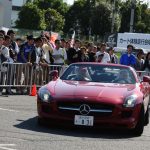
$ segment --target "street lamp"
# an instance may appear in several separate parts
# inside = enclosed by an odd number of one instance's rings
[[[112,22],[111,29],[111,33],[114,33],[114,29],[115,19],[115,12],[116,4],[116,0],[113,1],[112,14]]]
[[[51,23],[50,28],[51,26],[51,33],[53,31],[54,21],[54,16],[51,16],[50,19],[51,19]]]
[[[79,22],[78,20],[76,21],[75,30],[77,34],[77,38],[79,38],[80,27]]]
[[[130,32],[133,32],[133,28],[134,20],[135,8],[136,4],[136,0],[132,0],[131,3],[131,11],[130,24]]]

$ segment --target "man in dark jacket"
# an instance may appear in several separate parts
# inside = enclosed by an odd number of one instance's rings
[[[79,62],[79,57],[81,53],[80,48],[81,43],[80,40],[75,40],[74,47],[69,48],[67,52],[67,56],[69,63],[68,61],[69,64],[77,62]]]

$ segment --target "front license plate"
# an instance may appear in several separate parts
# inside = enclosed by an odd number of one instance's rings
[[[74,122],[75,125],[79,125],[88,126],[93,126],[94,118],[93,116],[85,116],[79,115],[75,115]]]

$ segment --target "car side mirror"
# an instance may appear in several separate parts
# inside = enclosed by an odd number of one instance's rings
[[[150,76],[143,76],[143,82],[148,82],[150,85]]]
[[[56,80],[58,77],[58,71],[57,70],[53,70],[52,72],[51,70],[49,74],[52,80]]]

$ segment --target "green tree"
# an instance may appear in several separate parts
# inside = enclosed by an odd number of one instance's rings
[[[141,15],[140,16],[140,20],[137,22],[136,27],[136,31],[144,33],[150,33],[150,9],[149,9],[147,4],[144,4],[140,5],[140,11]]]
[[[110,32],[111,24],[111,14],[110,5],[106,5],[106,1],[96,0],[77,0],[79,1],[75,1],[74,5],[70,7],[70,8],[66,16],[66,22],[64,30],[65,32],[69,31],[70,28],[74,28],[76,27],[76,23],[78,20],[80,30],[83,35],[88,35],[91,28],[91,33],[99,35],[103,35],[107,32]],[[116,28],[117,30],[117,27]]]
[[[69,8],[69,7],[65,2],[64,4],[63,0],[34,0],[33,2],[38,8],[42,10],[46,10],[50,8],[53,9],[54,9],[62,15],[64,16],[68,10]]]
[[[77,20],[78,22],[79,20],[80,28],[82,28],[81,22],[82,21],[80,20],[85,21],[86,18],[88,21],[89,17],[87,14],[85,19],[84,17],[83,19],[83,14],[87,13],[86,12],[84,8],[85,6],[85,0],[77,0],[79,1],[75,1],[74,5],[72,5],[65,16],[65,23],[64,32],[67,33],[71,30],[69,29],[75,29],[77,24]],[[87,24],[89,23],[87,22],[86,22]],[[86,26],[83,27],[86,28]]]
[[[134,32],[150,33],[148,32],[150,32],[149,28],[150,30],[149,24],[150,26],[150,11],[147,5],[148,4],[141,4],[140,1],[137,1],[135,7],[134,24]],[[127,1],[122,3],[121,12],[120,10],[121,18],[121,23],[120,32],[129,32],[130,27],[130,23],[131,7],[131,2],[132,1],[128,0]]]
[[[111,12],[106,5],[102,4],[99,4],[98,7],[97,5],[93,11],[92,18],[92,28],[93,34],[98,35],[102,35],[102,36],[106,33],[110,33],[111,25]]]
[[[45,11],[44,12],[46,27],[46,29],[52,31],[57,31],[58,32],[62,30],[64,25],[64,20],[63,16],[59,14],[56,10],[52,9],[48,8],[50,9],[48,9]]]
[[[16,22],[16,27],[20,28],[33,29],[38,30],[36,29],[42,30],[40,29],[45,29],[46,26],[45,25],[44,21],[43,12],[35,5],[31,3],[28,3],[26,4],[22,7],[20,12],[19,15],[18,20]]]

